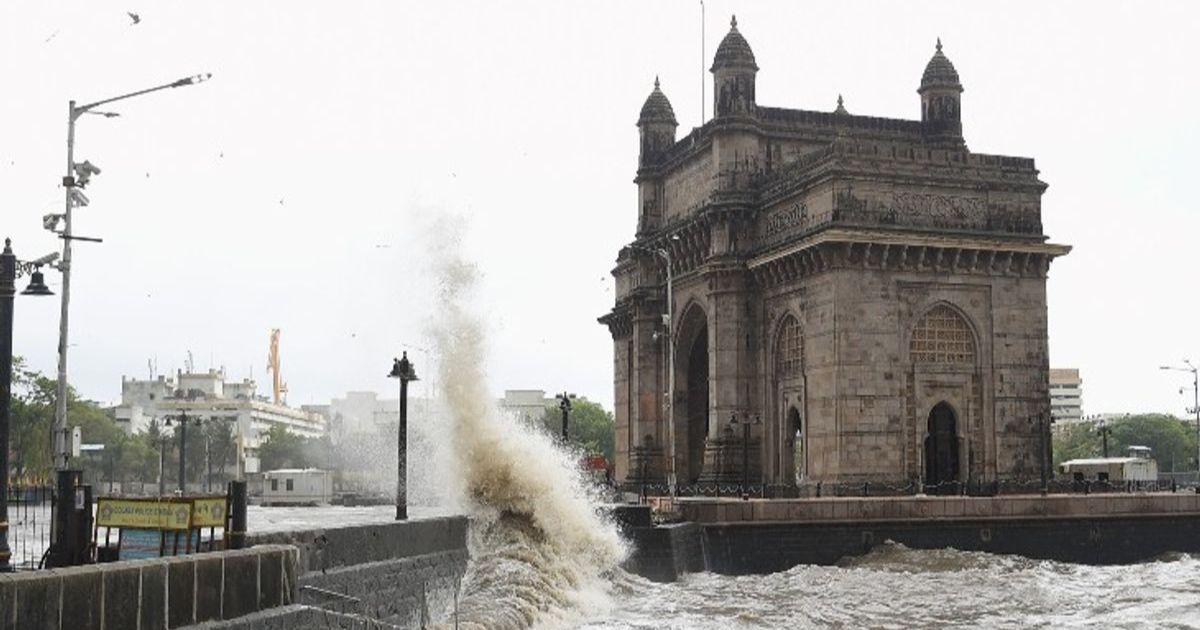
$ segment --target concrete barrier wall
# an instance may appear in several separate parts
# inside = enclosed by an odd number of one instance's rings
[[[289,544],[298,548],[302,571],[299,581],[301,603],[329,611],[406,626],[418,626],[422,618],[445,618],[453,608],[454,597],[469,560],[467,546],[468,518],[459,516],[249,536],[249,544]]]
[[[212,620],[227,620],[298,601],[298,551],[291,546],[266,545],[251,549],[7,574],[0,574],[0,630],[164,630]]]
[[[634,548],[622,567],[628,571],[653,581],[664,582],[674,581],[684,574],[705,571],[703,544],[704,531],[701,526],[694,523],[680,523],[662,526],[627,527],[624,532]]]

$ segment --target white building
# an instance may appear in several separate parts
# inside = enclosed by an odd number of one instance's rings
[[[514,417],[531,424],[537,424],[541,422],[547,407],[558,404],[554,397],[547,397],[545,390],[505,390],[504,397],[497,402],[501,411],[510,414]]]
[[[239,447],[238,464],[243,472],[251,473],[259,471],[257,452],[261,438],[272,426],[283,426],[296,435],[311,438],[324,436],[327,429],[325,418],[319,414],[275,404],[265,397],[257,395],[255,381],[248,379],[238,382],[227,382],[224,371],[211,370],[201,373],[177,373],[174,379],[159,375],[157,379],[145,380],[122,377],[122,401],[114,410],[116,422],[130,433],[145,430],[153,419],[162,422],[167,418],[176,418],[182,414],[205,421],[226,421],[234,424],[234,435]]]
[[[1056,424],[1076,423],[1083,420],[1082,407],[1082,382],[1078,369],[1053,369],[1049,369],[1049,388],[1051,403],[1051,413],[1053,420]]]
[[[333,398],[328,405],[302,405],[302,410],[318,414],[324,417],[335,442],[340,437],[347,435],[388,433],[394,432],[399,416],[399,400],[379,398],[378,393],[366,391],[352,391],[346,393],[345,398]],[[434,421],[436,415],[436,407],[430,399],[411,396],[408,399],[408,420],[410,424],[414,422]]]

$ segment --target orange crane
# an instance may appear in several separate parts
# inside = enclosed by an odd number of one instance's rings
[[[280,370],[280,358],[279,347],[280,329],[272,329],[270,335],[270,347],[269,352],[267,370],[272,373],[273,381],[273,399],[275,404],[280,405],[286,405],[286,395],[288,391],[287,384],[283,382]]]

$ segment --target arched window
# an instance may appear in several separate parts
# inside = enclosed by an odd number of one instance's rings
[[[910,355],[913,363],[929,363],[971,365],[975,364],[976,354],[974,340],[970,327],[959,313],[945,304],[940,304],[929,311],[919,320],[914,328],[910,342]]]
[[[793,315],[787,315],[780,326],[776,344],[776,369],[778,378],[788,378],[800,375],[801,370],[802,342],[801,329],[798,321]]]

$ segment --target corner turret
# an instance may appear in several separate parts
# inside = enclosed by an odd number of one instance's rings
[[[731,18],[731,29],[718,46],[711,69],[714,76],[714,116],[718,118],[723,116],[754,113],[756,109],[755,82],[758,69],[753,53],[748,43],[738,30],[736,16]]]
[[[654,165],[674,143],[677,126],[677,122],[670,102],[661,89],[658,77],[656,77],[653,90],[642,107],[637,124],[639,129],[640,141],[639,166],[642,167]]]
[[[922,116],[922,134],[926,142],[945,148],[965,148],[962,131],[961,114],[961,94],[963,90],[958,74],[950,60],[943,54],[940,37],[937,41],[935,53],[925,68],[918,92],[921,97]]]

